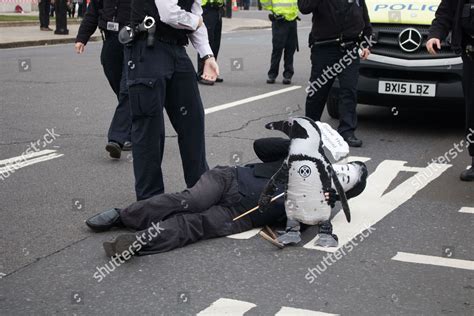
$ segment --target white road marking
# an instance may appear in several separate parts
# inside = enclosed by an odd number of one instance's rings
[[[335,252],[352,240],[363,231],[378,222],[391,212],[410,199],[419,191],[441,175],[445,171],[453,165],[446,164],[431,164],[424,168],[408,167],[404,165],[408,162],[393,160],[384,160],[368,178],[367,187],[361,195],[350,200],[349,203],[352,215],[352,219],[351,223],[347,223],[343,212],[339,212],[332,220],[334,232],[339,238],[339,247],[327,248],[314,246],[316,237],[304,246],[304,248],[330,252]],[[400,171],[411,172],[417,173],[389,192],[383,194]]]
[[[261,230],[261,228],[254,228],[256,229],[251,229],[251,230],[240,233],[227,236],[227,238],[238,239],[242,240],[251,238],[258,234]]]
[[[474,207],[463,207],[458,211],[461,213],[465,213],[474,214]]]
[[[284,93],[299,89],[302,87],[300,86],[292,86],[290,87],[274,91],[259,95],[232,102],[220,105],[205,109],[205,114],[209,114],[220,111],[224,110],[244,104],[252,102],[270,97]]]
[[[20,156],[15,157],[3,160],[0,161],[0,174],[9,173],[7,174],[13,173],[19,169],[23,168],[27,166],[46,161],[51,160],[65,155],[59,154],[54,150],[42,150],[28,155]]]
[[[230,299],[224,298],[220,298],[208,307],[197,314],[197,315],[202,316],[219,316],[223,315],[236,316],[240,316],[242,315],[251,309],[257,306],[257,305],[248,302]]]
[[[301,309],[289,307],[283,307],[274,315],[277,316],[338,316],[338,314],[333,314],[316,311],[307,310],[305,309]]]
[[[424,264],[431,265],[447,267],[453,268],[470,270],[474,270],[474,261],[465,260],[432,256],[415,254],[402,252],[398,252],[392,259],[393,260],[404,262]]]

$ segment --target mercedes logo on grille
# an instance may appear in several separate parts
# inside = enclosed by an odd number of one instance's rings
[[[406,52],[413,52],[420,48],[423,39],[421,33],[417,30],[413,28],[407,28],[400,32],[399,37],[399,45],[402,50]]]

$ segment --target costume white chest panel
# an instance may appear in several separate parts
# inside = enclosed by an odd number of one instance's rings
[[[315,225],[321,222],[329,219],[331,212],[331,208],[325,199],[320,173],[316,165],[313,161],[303,161],[292,161],[290,167],[288,177],[288,184],[286,200],[286,211],[287,217],[309,225]]]

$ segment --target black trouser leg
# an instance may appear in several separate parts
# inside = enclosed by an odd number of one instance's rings
[[[128,90],[127,83],[127,66],[125,63],[122,67],[122,72],[118,102],[108,133],[108,141],[114,141],[122,145],[127,141],[131,141],[131,130],[132,120],[131,113]]]
[[[222,23],[221,8],[216,8],[204,6],[203,11],[203,21],[206,26],[208,34],[209,43],[214,56],[217,59],[220,47],[222,27]],[[199,55],[197,57],[198,73],[199,77],[203,72],[204,64]]]
[[[270,68],[268,72],[268,78],[274,79],[278,76],[279,70],[280,61],[286,44],[286,40],[288,35],[288,25],[283,21],[272,21],[272,52],[271,57]]]
[[[308,87],[307,92],[308,94],[306,100],[306,116],[316,121],[320,120],[331,88],[336,77],[332,75],[327,71],[327,66],[332,66],[339,58],[340,52],[338,47],[312,47],[311,52],[311,61],[312,65],[310,79],[311,87]]]
[[[179,63],[183,69],[177,69],[168,83],[166,92],[167,96],[165,105],[167,113],[174,128],[178,136],[178,141],[183,168],[185,180],[188,187],[192,187],[199,179],[202,174],[209,169],[206,159],[205,144],[205,136],[204,111],[193,67],[184,49],[177,53]],[[183,86],[186,87],[186,93],[183,93]],[[185,65],[189,62],[190,66]]]
[[[466,108],[466,133],[468,136],[469,147],[468,148],[470,156],[474,158],[474,60],[467,56],[463,56],[463,85],[464,93]]]
[[[45,28],[49,27],[49,20],[50,14],[49,10],[50,10],[51,1],[49,0],[43,0],[38,4],[39,12],[40,26],[41,28]]]
[[[353,56],[358,57],[355,59],[351,59],[352,63],[341,72],[338,77],[340,86],[339,95],[339,114],[340,114],[338,131],[340,135],[344,136],[353,134],[357,126],[357,115],[356,111],[357,101],[357,85],[359,76],[360,60],[356,50]]]
[[[208,168],[205,156],[204,127],[204,112],[197,85],[195,71],[184,47],[166,44],[157,40],[153,48],[146,47],[146,40],[136,40],[127,52],[128,76],[129,93],[132,116],[132,129],[133,159],[137,199],[142,200],[164,192],[161,164],[163,155],[164,139],[163,109],[165,105],[171,121],[178,134],[178,140],[183,163],[186,182],[189,187],[193,186]]]
[[[296,20],[289,22],[284,22],[288,24],[288,33],[285,46],[284,53],[284,68],[283,77],[289,79],[293,78],[294,70],[293,63],[295,50],[296,52],[298,38],[297,35],[297,24]]]
[[[110,85],[119,100],[121,76],[122,78],[123,56],[123,46],[118,40],[117,34],[112,32],[105,32],[105,42],[104,40],[100,58],[104,72]]]
[[[232,167],[216,167],[202,175],[199,181],[191,188],[179,193],[158,195],[146,200],[136,202],[121,211],[121,220],[128,227],[139,231],[137,235],[144,233],[153,223],[158,224],[162,230],[160,234],[149,242],[140,254],[148,254],[167,251],[204,239],[223,236],[248,230],[252,228],[252,223],[248,217],[234,223],[232,219],[239,215],[238,211],[233,210],[230,206],[236,204],[240,198],[235,172]]]

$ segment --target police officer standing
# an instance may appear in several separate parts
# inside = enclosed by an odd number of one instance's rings
[[[261,3],[264,10],[272,11],[268,18],[272,21],[272,49],[270,70],[268,72],[268,76],[267,83],[273,84],[278,75],[281,58],[284,52],[284,61],[283,84],[291,84],[291,80],[294,73],[293,61],[293,57],[298,45],[297,29],[298,9],[298,5],[297,0],[262,0]]]
[[[132,0],[131,28],[129,32],[134,32],[125,54],[128,67],[128,83],[132,116],[133,163],[134,167],[136,196],[139,201],[164,192],[164,186],[161,165],[165,139],[163,108],[165,108],[177,135],[185,179],[187,187],[192,187],[209,167],[206,161],[205,144],[204,110],[197,83],[196,72],[193,65],[186,52],[185,46],[191,42],[204,62],[202,77],[207,80],[214,81],[220,72],[209,44],[207,30],[203,24],[201,0]]]
[[[467,139],[469,143],[469,153],[472,159],[472,166],[468,169],[461,173],[460,178],[464,181],[474,181],[474,0],[442,0],[438,8],[429,33],[429,39],[426,45],[427,49],[431,54],[436,55],[436,50],[441,48],[441,41],[445,39],[451,31],[451,45],[455,52],[462,54],[463,64],[463,86],[466,108],[466,127]]]
[[[306,110],[306,115],[316,121],[320,121],[331,88],[336,76],[339,80],[340,87],[339,96],[339,108],[340,122],[338,131],[348,144],[352,147],[362,147],[362,141],[356,138],[354,132],[357,126],[357,116],[356,112],[357,98],[357,85],[359,73],[360,58],[367,59],[370,53],[368,46],[364,48],[360,57],[357,48],[365,37],[370,38],[372,31],[365,0],[336,0],[332,1],[318,0],[298,0],[299,11],[304,14],[313,14],[313,24],[309,39],[309,45],[311,49],[311,58],[312,66],[310,80],[311,89],[307,89]]]
[[[128,90],[126,86],[126,82],[123,53],[124,49],[123,45],[118,41],[118,30],[129,22],[130,18],[130,10],[131,0],[91,0],[84,18],[81,23],[76,40],[75,46],[76,52],[80,54],[84,52],[85,46],[98,26],[99,27],[104,41],[100,57],[104,72],[112,88],[118,99],[118,104],[108,132],[108,142],[106,149],[112,158],[120,158],[122,150],[127,151],[131,150],[130,134],[131,130],[131,120]]]
[[[223,7],[226,1],[222,0],[202,0],[203,17],[203,21],[207,29],[209,43],[216,61],[217,59],[221,43],[222,25]],[[198,67],[198,79],[201,84],[209,85],[213,85],[214,82],[204,79],[201,76],[203,72],[204,62],[198,54],[198,59],[197,63]],[[215,82],[224,82],[222,78],[218,77]]]

